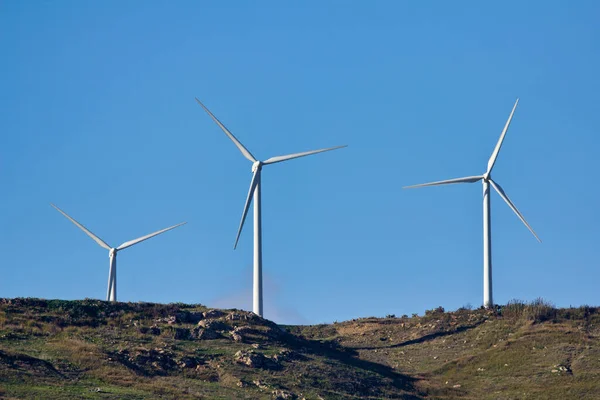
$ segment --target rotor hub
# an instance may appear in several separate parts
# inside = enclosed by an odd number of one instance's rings
[[[256,171],[261,169],[263,164],[259,161],[257,161],[252,164],[252,172],[255,173]]]

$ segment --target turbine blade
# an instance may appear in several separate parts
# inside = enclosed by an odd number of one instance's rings
[[[251,182],[249,190],[241,219],[236,238],[234,246],[234,249],[236,249],[239,239],[250,205],[255,190],[259,179],[260,179],[260,169],[257,169],[254,173]]]
[[[185,222],[178,224],[158,231],[144,236],[124,243],[117,247],[117,250],[122,250],[129,247],[163,233],[176,228],[185,224],[187,223]]]
[[[529,230],[541,244],[541,240],[535,232],[527,222],[523,216],[512,202],[508,197],[500,185],[495,182],[490,178],[490,182],[496,191],[504,200],[513,211]]]
[[[207,107],[202,104],[198,98],[195,98],[198,103],[217,124],[234,143],[236,146],[246,158],[252,162],[256,162],[257,160],[229,130],[211,113]]]
[[[51,202],[51,206],[55,208],[57,210],[62,214],[74,224],[82,230],[90,237],[102,247],[108,250],[112,249],[111,248],[108,244],[101,239],[90,231],[85,227],[72,218],[59,208],[53,204]]]
[[[472,176],[468,177],[458,178],[446,180],[414,185],[402,187],[404,189],[421,187],[430,186],[461,183],[472,183],[481,180],[484,176]]]
[[[339,146],[328,148],[298,153],[280,156],[272,157],[263,162],[263,164],[271,164],[289,160],[292,159],[306,156],[323,152],[330,151],[348,146],[343,144],[343,146]]]
[[[502,132],[498,142],[488,162],[487,174],[491,173],[499,153],[500,149],[501,148],[506,134],[510,124],[519,101],[518,97],[513,107],[508,119]]]

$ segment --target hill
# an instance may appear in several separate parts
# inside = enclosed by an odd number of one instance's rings
[[[0,394],[1,398],[78,399],[183,399],[190,398],[255,399],[370,399],[391,398],[414,399],[600,399],[600,309],[592,307],[556,309],[541,300],[528,304],[516,302],[491,310],[461,309],[447,313],[441,308],[427,311],[424,316],[375,318],[365,318],[333,324],[308,326],[280,326],[246,311],[209,309],[201,305],[134,303],[111,303],[94,300],[72,301],[32,299],[0,299]]]

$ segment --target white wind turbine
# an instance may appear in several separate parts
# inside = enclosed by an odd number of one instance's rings
[[[63,211],[53,204],[50,204],[74,224],[82,230],[97,243],[102,247],[109,250],[109,263],[110,263],[107,294],[106,300],[113,302],[117,300],[116,292],[117,284],[116,266],[117,252],[158,235],[178,227],[187,223],[184,222],[170,227],[124,243],[115,248],[112,248],[105,242],[82,225],[68,215]]]
[[[199,104],[214,121],[234,143],[246,159],[252,162],[252,170],[253,174],[234,245],[234,249],[236,248],[253,195],[254,197],[254,257],[253,264],[254,268],[253,273],[253,312],[261,317],[263,316],[262,275],[262,252],[261,211],[261,170],[264,165],[272,164],[310,155],[346,147],[346,145],[292,154],[280,156],[272,157],[264,161],[258,161],[241,143],[196,97],[196,100]]]
[[[484,259],[483,280],[483,305],[487,308],[493,306],[492,283],[492,266],[491,243],[491,222],[489,189],[490,184],[540,243],[541,241],[534,231],[524,218],[499,184],[492,179],[491,174],[507,131],[519,100],[518,98],[514,105],[496,146],[488,162],[487,171],[482,175],[459,178],[416,185],[404,187],[409,188],[460,183],[473,183],[481,180],[483,184],[483,252]]]

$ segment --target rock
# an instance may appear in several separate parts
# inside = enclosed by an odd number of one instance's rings
[[[243,342],[243,338],[239,333],[233,332],[231,333],[232,339],[236,342],[241,343]]]
[[[254,384],[259,388],[262,389],[269,389],[269,387],[264,381],[258,380],[254,380],[253,383]]]
[[[555,370],[554,368],[551,372],[555,373],[562,372],[569,374],[573,374],[572,373],[571,367],[559,364],[554,366]]]
[[[176,324],[177,322],[177,317],[175,316],[168,316],[165,320],[166,323],[170,325]]]
[[[197,326],[202,328],[209,329],[217,331],[229,330],[230,328],[228,325],[220,321],[216,321],[207,319],[200,321]]]
[[[220,337],[219,333],[211,329],[199,327],[197,327],[192,330],[191,335],[192,338],[200,340],[212,340],[216,339]]]
[[[176,317],[179,322],[186,323],[190,323],[195,324],[199,322],[200,320],[204,319],[204,313],[200,312],[194,312],[184,311],[176,314]]]
[[[270,358],[265,356],[261,353],[257,353],[252,350],[248,351],[241,350],[236,353],[234,357],[234,361],[252,368],[272,369],[276,369],[280,366],[277,362]]]
[[[206,319],[214,319],[219,318],[225,315],[225,313],[224,312],[219,310],[213,309],[214,310],[210,310],[203,313],[203,317]]]
[[[246,315],[236,312],[232,312],[226,316],[226,319],[230,321],[232,321],[247,320],[248,319]]]
[[[247,331],[247,327],[235,327],[231,333],[232,339],[236,342],[242,343],[245,341],[243,335],[243,333]]]
[[[184,328],[175,328],[174,333],[174,339],[181,340],[186,340],[190,339],[191,334],[189,329]]]
[[[184,356],[179,360],[178,365],[181,368],[196,368],[200,364],[198,360],[194,357]]]
[[[462,386],[460,384],[457,384],[453,385],[453,388],[459,388]]]
[[[300,360],[304,358],[302,355],[294,351],[287,349],[283,349],[281,350],[280,350],[279,354],[273,356],[273,359],[278,362],[283,361],[287,361]]]
[[[274,399],[277,400],[297,399],[299,397],[298,396],[291,392],[285,390],[279,389],[275,389],[272,393]]]
[[[241,380],[240,380],[236,383],[236,387],[237,386],[241,388],[247,387],[247,383]]]
[[[265,357],[261,353],[248,352],[240,350],[235,354],[234,359],[235,362],[246,365],[253,368],[259,368],[263,366],[263,362]]]
[[[254,349],[258,349],[262,348],[260,344],[258,343],[254,343],[251,345]]]
[[[116,358],[127,364],[131,364],[140,369],[144,370],[148,373],[153,372],[162,372],[177,367],[177,364],[173,358],[173,354],[167,350],[157,348],[153,349],[139,348],[131,351],[125,349],[119,350],[116,354]]]

